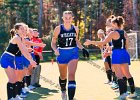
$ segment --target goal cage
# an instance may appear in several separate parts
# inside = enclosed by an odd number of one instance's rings
[[[131,60],[137,60],[138,58],[138,37],[136,32],[131,32],[133,33],[126,33],[128,34],[129,42],[128,51],[130,55]]]

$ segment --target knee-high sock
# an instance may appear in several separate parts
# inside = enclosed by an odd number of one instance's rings
[[[25,77],[24,77],[21,83],[22,88],[26,87],[25,86]]]
[[[108,80],[111,82],[112,80],[112,70],[107,70],[106,72]]]
[[[131,93],[134,93],[135,91],[135,86],[133,78],[134,77],[130,78],[129,77],[128,81],[131,91]]]
[[[15,90],[14,92],[15,88],[15,83],[13,84],[14,83],[9,83],[8,81],[7,86],[7,94],[8,100],[12,98],[12,97],[15,98],[14,96],[15,92],[14,94]]]
[[[116,84],[117,82],[117,78],[115,72],[112,72],[113,80]]]
[[[123,77],[124,82],[125,86],[125,94],[127,91],[127,78],[125,77]]]
[[[15,97],[14,95],[15,98],[17,94],[18,96],[18,92],[20,88],[19,86],[19,82],[16,82],[15,85],[15,95],[14,93]]]
[[[27,85],[27,87],[30,85],[31,81],[31,75],[29,76],[25,76],[25,81]]]
[[[126,87],[124,79],[118,79],[119,91],[120,89],[120,94],[121,96],[124,92],[125,94],[126,89],[125,91]]]
[[[61,89],[61,91],[66,91],[66,87],[67,79],[63,80],[60,79],[60,76],[59,78],[59,82]]]
[[[73,100],[75,94],[76,86],[76,82],[74,81],[69,81],[68,86],[68,92],[69,100]]]
[[[18,93],[16,94],[20,95],[22,91],[22,88],[25,88],[22,86],[24,86],[22,81],[18,81],[17,85],[18,83]]]

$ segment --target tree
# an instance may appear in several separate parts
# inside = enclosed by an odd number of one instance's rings
[[[138,22],[137,11],[138,13],[137,8],[137,0],[132,0],[133,4],[133,28],[134,30],[138,30]]]

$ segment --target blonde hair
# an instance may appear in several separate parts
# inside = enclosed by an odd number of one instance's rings
[[[104,39],[105,37],[104,30],[100,29],[97,31],[97,35],[100,35],[101,34]]]
[[[97,31],[97,34],[104,34],[104,30],[100,29]]]
[[[115,15],[112,15],[108,17],[106,21],[106,26],[110,27],[111,25],[111,21],[114,17],[115,19]]]
[[[63,13],[63,17],[65,14],[71,14],[73,18],[73,12],[71,11],[64,11]]]

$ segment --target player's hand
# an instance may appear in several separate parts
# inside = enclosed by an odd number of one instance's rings
[[[92,44],[91,41],[92,40],[86,39],[86,43],[85,41],[84,45],[88,45]]]
[[[60,55],[59,50],[55,49],[57,50],[54,50],[54,52],[56,56]]]
[[[83,55],[83,57],[85,57],[89,58],[89,52],[84,48],[82,49]]]
[[[43,56],[42,53],[39,52],[38,54],[40,58],[40,60],[43,60]]]
[[[103,54],[104,59],[105,58],[107,57],[110,56],[110,53],[106,52]]]
[[[41,43],[40,42],[40,47],[43,47],[43,49],[46,45],[47,44]]]

